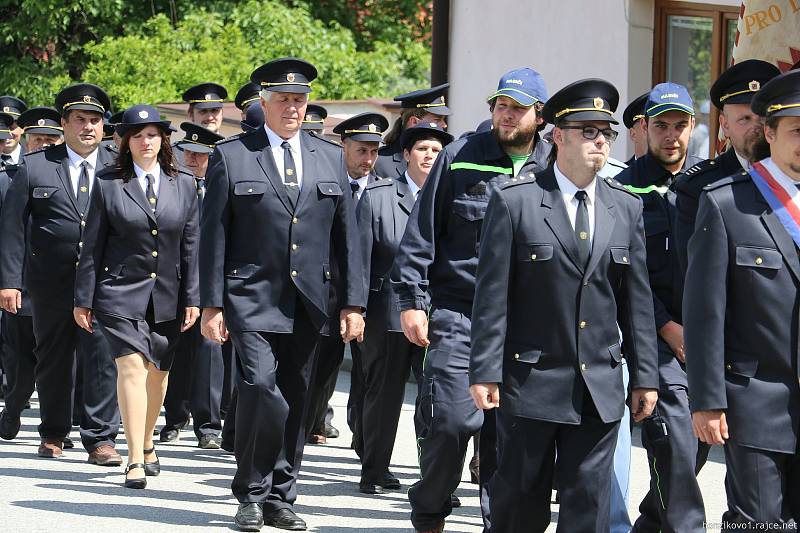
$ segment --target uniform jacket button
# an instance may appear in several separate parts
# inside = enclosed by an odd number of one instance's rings
[[[157,257],[158,256],[158,252],[156,251],[152,251],[151,254],[153,257]]]
[[[755,262],[756,265],[760,265],[764,262],[763,261],[762,257],[756,257]]]
[[[157,276],[157,274],[155,273],[151,273],[150,276],[151,279],[155,279]]]
[[[291,272],[291,276],[294,277],[295,277],[299,274],[298,273],[296,270],[292,270]]]
[[[155,236],[159,233],[158,232],[156,229],[152,229],[154,230],[151,230],[151,233],[154,237]]]
[[[587,326],[587,322],[585,321],[581,321],[579,324],[579,328],[581,329],[585,329]]]
[[[581,363],[580,367],[582,371],[586,371],[588,367],[586,364],[587,363]]]
[[[519,353],[515,353],[514,356],[515,359],[519,359],[520,355]]]

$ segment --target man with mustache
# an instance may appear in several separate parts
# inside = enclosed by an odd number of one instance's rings
[[[674,240],[682,272],[686,272],[687,262],[686,253],[689,239],[694,232],[695,220],[700,195],[704,187],[743,169],[747,170],[752,163],[769,156],[769,146],[765,139],[761,119],[753,113],[750,107],[751,100],[761,87],[781,72],[775,65],[761,60],[750,59],[734,65],[723,72],[710,89],[711,102],[719,109],[719,124],[730,144],[729,149],[714,159],[706,160],[693,166],[678,178],[675,184],[677,213],[674,231]]]
[[[659,402],[653,414],[643,422],[642,442],[648,453],[651,469],[651,487],[640,506],[642,516],[634,525],[634,530],[642,532],[658,531],[660,527],[667,531],[698,532],[704,529],[704,508],[701,494],[695,478],[695,468],[704,464],[708,449],[702,446],[699,452],[697,440],[692,434],[689,413],[686,377],[684,367],[683,334],[681,317],[682,283],[671,233],[675,217],[675,197],[673,186],[676,175],[699,160],[687,155],[687,147],[695,121],[693,103],[686,88],[676,83],[661,83],[652,89],[644,106],[644,118],[648,144],[648,153],[634,161],[633,165],[616,176],[619,181],[643,199],[648,274],[652,291],[656,330],[658,335],[659,377]]]
[[[114,163],[112,152],[100,148],[103,131],[103,114],[110,106],[110,98],[101,88],[90,84],[77,84],[64,89],[56,97],[56,107],[61,115],[65,143],[31,154],[25,158],[8,191],[2,214],[3,253],[0,265],[0,304],[7,313],[17,314],[22,306],[23,270],[32,308],[36,363],[35,372],[41,412],[39,457],[61,458],[64,439],[70,431],[72,418],[73,370],[76,352],[82,363],[83,377],[81,436],[90,463],[106,466],[120,466],[122,461],[114,446],[119,423],[116,393],[116,368],[107,343],[100,332],[89,333],[77,326],[72,315],[75,275],[89,204],[89,197],[96,173]],[[19,413],[6,412],[3,416],[10,416],[15,430],[8,435],[12,438],[19,429]]]
[[[493,130],[471,135],[448,145],[438,156],[410,216],[396,256],[391,281],[399,300],[401,327],[410,342],[427,348],[419,404],[419,418],[424,427],[418,440],[421,479],[407,491],[412,508],[411,521],[418,532],[440,532],[452,508],[451,496],[459,484],[467,446],[472,435],[481,431],[480,456],[481,507],[486,529],[490,527],[488,514],[489,497],[487,485],[496,467],[494,413],[480,411],[471,399],[467,372],[470,353],[470,329],[481,226],[489,199],[498,186],[518,175],[530,175],[545,168],[550,145],[541,141],[538,132],[544,123],[540,113],[547,96],[544,81],[539,73],[529,68],[520,68],[501,76],[497,91],[488,98],[492,116]]]

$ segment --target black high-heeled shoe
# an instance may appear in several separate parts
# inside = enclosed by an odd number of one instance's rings
[[[145,489],[147,482],[146,477],[131,479],[128,478],[127,475],[131,470],[139,468],[145,469],[145,465],[142,463],[133,463],[128,465],[124,472],[126,476],[124,485],[126,488],[137,489]]]
[[[158,476],[160,473],[160,461],[157,456],[156,461],[152,462],[148,462],[145,460],[144,464],[144,468],[146,476]],[[155,452],[154,446],[149,449],[143,450],[143,454],[147,455]]]

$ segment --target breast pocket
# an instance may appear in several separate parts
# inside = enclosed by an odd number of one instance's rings
[[[54,196],[59,189],[58,187],[44,186],[34,187],[32,194],[32,198],[38,200],[48,200]]]
[[[324,198],[338,197],[342,195],[342,190],[338,182],[321,182],[317,184],[317,188],[320,196]]]
[[[267,186],[266,182],[254,181],[242,181],[234,184],[234,196],[247,200],[256,200],[262,196],[266,192]]]
[[[519,245],[517,248],[517,257],[519,261],[526,263],[532,263],[545,262],[553,259],[554,249],[553,244],[545,243],[542,244],[532,243],[531,244]]]
[[[749,294],[748,298],[758,298],[762,288],[761,282],[770,282],[778,276],[783,266],[783,258],[780,252],[773,248],[750,246],[736,246],[735,255],[737,273],[743,281],[743,286]]]

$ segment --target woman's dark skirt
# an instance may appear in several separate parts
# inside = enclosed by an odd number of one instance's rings
[[[168,322],[155,323],[152,306],[148,306],[145,320],[130,319],[96,311],[95,316],[106,339],[110,346],[112,356],[116,358],[134,353],[140,353],[161,371],[169,371],[172,365],[177,344],[180,337],[180,328],[181,320],[177,318]]]

